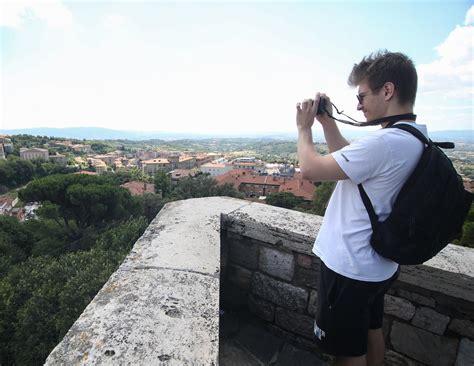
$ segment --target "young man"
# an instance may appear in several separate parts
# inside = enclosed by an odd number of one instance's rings
[[[362,183],[381,222],[388,217],[393,203],[403,184],[414,169],[422,153],[422,143],[408,132],[393,128],[386,128],[389,122],[382,122],[382,128],[351,144],[342,136],[334,120],[325,113],[316,116],[318,102],[323,96],[328,101],[326,109],[332,116],[332,108],[328,97],[324,94],[317,93],[314,101],[308,100],[297,104],[298,150],[299,163],[304,178],[314,181],[338,181],[330,200],[314,246],[313,251],[321,260],[315,332],[318,344],[326,352],[336,356],[336,365],[382,365],[384,356],[384,342],[382,330],[384,295],[391,283],[397,278],[399,271],[398,264],[377,254],[369,244],[372,231],[369,217],[361,198],[357,185]],[[417,74],[413,62],[403,54],[383,51],[370,55],[354,66],[348,80],[349,86],[358,87],[358,102],[357,109],[363,111],[365,118],[369,121],[396,115],[412,113],[417,91]],[[322,126],[330,154],[321,157],[314,149],[311,128],[316,118]],[[414,119],[410,120],[403,119],[395,123],[411,123],[426,135],[426,126],[415,124]]]

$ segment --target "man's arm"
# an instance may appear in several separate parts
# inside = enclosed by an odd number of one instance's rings
[[[301,104],[297,104],[297,116],[296,116],[298,131],[298,153],[299,163],[303,177],[313,181],[332,181],[348,179],[347,175],[343,171],[331,155],[323,156],[316,152],[313,143],[311,128],[313,124],[320,95],[318,93],[314,102],[306,100]],[[331,142],[335,144],[341,145],[348,142],[339,134],[343,141],[337,137]],[[334,132],[329,126],[328,133]],[[337,126],[333,127],[338,131]]]
[[[335,181],[348,179],[347,175],[343,171],[331,155],[322,156],[316,152],[313,144],[311,128],[298,128],[298,145],[297,145],[299,164],[303,178],[313,181]]]

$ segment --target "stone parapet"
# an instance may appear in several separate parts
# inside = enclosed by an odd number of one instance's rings
[[[216,365],[219,361],[219,306],[249,310],[262,319],[274,333],[303,348],[316,351],[312,329],[316,308],[319,259],[312,254],[312,246],[322,221],[322,217],[232,198],[214,197],[173,202],[162,209],[116,272],[111,277],[47,359],[46,365],[111,365],[122,364],[145,365]],[[403,267],[400,276],[386,297],[386,310],[383,329],[387,345],[386,365],[415,365],[430,364],[463,365],[472,363],[474,348],[474,250],[450,245],[425,265]]]
[[[217,365],[219,348],[220,218],[221,213],[229,213],[248,204],[246,201],[228,198],[207,198],[173,202],[166,205],[149,226],[120,267],[111,277],[49,356],[45,365]]]
[[[254,203],[223,216],[223,251],[230,253],[226,257],[229,267],[239,263],[240,272],[233,271],[221,288],[224,300],[231,298],[226,292],[229,288],[227,284],[231,278],[233,284],[239,284],[238,273],[245,273],[246,287],[240,286],[236,292],[241,300],[246,298],[249,311],[271,323],[269,327],[280,335],[300,345],[311,347],[314,336],[311,331],[316,311],[317,285],[319,273],[319,259],[312,254],[313,243],[322,221],[321,217]],[[474,250],[449,244],[445,249],[434,258],[420,266],[403,266],[399,278],[394,284],[385,298],[384,334],[387,346],[386,365],[454,365],[465,365],[466,360],[472,361],[473,348],[474,310]],[[240,308],[246,304],[240,301]],[[230,305],[237,303],[231,300]]]

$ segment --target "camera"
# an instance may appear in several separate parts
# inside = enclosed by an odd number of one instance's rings
[[[326,106],[327,102],[326,98],[322,97],[321,97],[319,101],[319,103],[317,109],[316,115],[320,115],[321,114],[326,113]]]

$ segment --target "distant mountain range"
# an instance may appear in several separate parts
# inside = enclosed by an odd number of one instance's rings
[[[45,128],[36,128],[5,130],[0,130],[0,134],[16,135],[17,134],[24,134],[77,139],[100,140],[117,140],[121,139],[134,140],[146,140],[155,139],[168,140],[191,139],[228,138],[245,138],[289,140],[293,140],[297,137],[296,132],[267,132],[230,134],[216,134],[210,133],[204,134],[149,131],[127,131],[93,127],[57,128]],[[472,130],[448,130],[444,131],[436,131],[430,132],[430,138],[436,141],[450,141],[457,142],[474,143],[474,135]],[[351,139],[356,139],[365,135],[371,131],[368,130],[344,130],[343,133],[346,138]],[[316,141],[324,141],[324,137],[320,131],[316,131],[313,136]]]

